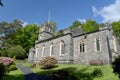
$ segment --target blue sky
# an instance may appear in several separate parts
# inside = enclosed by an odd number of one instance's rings
[[[21,20],[26,23],[28,24],[32,24],[35,23],[39,24],[43,23],[43,22],[48,20],[48,15],[49,11],[51,12],[51,16],[50,20],[56,22],[58,28],[59,29],[57,30],[66,28],[71,25],[75,20],[79,20],[83,22],[85,22],[86,19],[91,19],[97,21],[99,23],[109,21],[116,21],[120,20],[120,0],[2,0],[4,7],[1,7],[0,5],[0,22],[4,21],[11,22],[15,19]]]

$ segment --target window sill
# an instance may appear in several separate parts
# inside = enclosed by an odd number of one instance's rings
[[[66,55],[64,54],[60,54],[61,57]]]

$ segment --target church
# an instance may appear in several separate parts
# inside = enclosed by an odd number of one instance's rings
[[[45,57],[50,56],[51,56],[57,59],[58,63],[69,64],[71,63],[76,64],[89,64],[91,60],[98,60],[98,59],[102,61],[104,65],[105,64],[109,64],[113,61],[115,56],[119,55],[120,50],[119,49],[119,45],[116,37],[112,29],[112,25],[108,24],[104,24],[104,26],[99,27],[99,30],[92,32],[85,33],[82,29],[81,27],[77,28],[73,30],[67,29],[64,30],[64,34],[59,35],[57,36],[53,36],[53,30],[52,25],[51,25],[48,23],[43,23],[45,24],[41,25],[38,37],[38,40],[36,40],[35,45],[35,47],[30,49],[29,51],[28,62],[38,62]]]

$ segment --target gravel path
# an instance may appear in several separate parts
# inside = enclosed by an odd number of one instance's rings
[[[24,74],[25,76],[25,80],[53,80],[52,77],[49,77],[38,75],[32,72],[30,68],[28,67],[23,67],[22,64],[17,64],[17,65]]]

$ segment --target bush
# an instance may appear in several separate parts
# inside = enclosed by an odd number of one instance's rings
[[[16,63],[14,63],[12,58],[4,57],[0,57],[0,63],[2,63],[5,67],[6,68],[6,72],[9,72],[17,69],[16,65],[14,64]]]
[[[16,45],[11,47],[7,49],[6,50],[6,51],[8,55],[8,57],[9,57],[13,58],[15,55],[16,59],[25,59],[26,55],[25,56],[26,51],[24,50],[22,46],[18,45]]]
[[[13,63],[13,59],[12,58],[4,57],[0,57],[0,63],[2,63],[6,66],[8,66],[12,64]]]
[[[31,68],[35,68],[36,66],[36,64],[34,62],[31,66]]]
[[[17,69],[16,65],[10,65],[8,68],[8,72],[11,71],[17,70]]]
[[[103,75],[101,69],[97,68],[95,68],[92,74],[93,77],[102,77]]]
[[[6,71],[5,67],[3,63],[0,63],[0,80],[2,80],[2,79],[6,73]]]
[[[55,65],[57,62],[58,61],[54,58],[49,56],[47,57],[46,57],[42,60],[40,62],[40,66],[41,64],[43,69],[47,69],[55,67]]]
[[[120,56],[119,56],[117,57],[116,57],[114,61],[112,63],[113,72],[117,75],[118,75],[120,79]]]
[[[89,64],[95,66],[97,66],[100,65],[98,66],[103,65],[103,63],[101,59],[94,59],[90,61]]]

